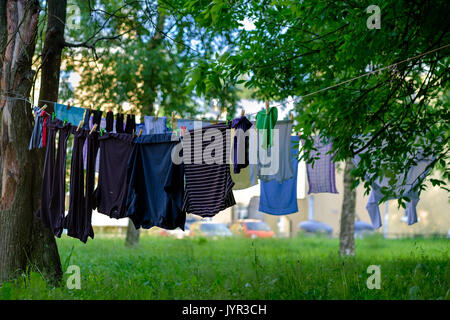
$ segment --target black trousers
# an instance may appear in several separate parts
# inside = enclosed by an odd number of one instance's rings
[[[67,141],[72,126],[69,124],[63,125],[62,121],[58,119],[52,120],[48,118],[47,125],[48,132],[47,135],[47,146],[44,166],[43,179],[41,191],[41,206],[38,215],[42,220],[44,225],[52,230],[55,236],[60,237],[62,233],[63,229],[65,210],[65,169]],[[59,133],[58,147],[57,151],[55,150],[57,133]]]

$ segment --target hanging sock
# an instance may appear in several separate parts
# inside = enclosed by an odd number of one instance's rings
[[[233,153],[233,169],[234,173],[238,174],[241,170],[249,165],[249,136],[244,133],[254,125],[244,116],[235,119],[231,121],[231,126],[234,130],[232,149]]]
[[[116,116],[116,132],[119,133],[124,133],[124,115],[120,113],[119,112]]]
[[[182,164],[177,165],[173,162],[171,157],[172,151],[180,142],[180,140],[172,140],[171,132],[162,134],[154,134],[137,137],[128,164],[129,187],[127,201],[127,215],[133,221],[134,225],[137,229],[141,227],[146,229],[156,226],[166,229],[174,229],[178,227],[183,230],[185,225],[186,214],[182,209],[184,190],[184,173]]]
[[[89,215],[86,207],[85,186],[85,182],[83,162],[83,146],[90,131],[84,130],[75,131],[77,129],[73,127],[73,133],[74,137],[72,155],[70,185],[70,194],[68,215],[65,217],[64,226],[67,230],[67,235],[76,238],[86,243],[88,237],[94,238],[94,234],[91,222],[91,215]]]
[[[314,166],[310,163],[306,163],[309,188],[308,194],[315,193],[338,193],[335,184],[335,165],[333,161],[333,155],[327,153],[332,150],[332,143],[323,143],[319,136],[314,136],[314,148],[318,150],[312,150],[310,154],[312,158],[319,158],[314,161]]]
[[[280,183],[276,180],[266,181],[261,181],[260,186],[260,196],[259,211],[274,215],[285,215],[298,212],[297,197],[297,184],[298,162],[297,158],[298,154],[299,136],[291,136],[290,141],[291,145],[290,152],[291,161],[293,169],[293,174],[292,178],[285,180]]]
[[[136,132],[136,128],[135,115],[127,115],[125,130],[125,133],[130,134],[131,134],[134,132]]]
[[[38,107],[34,107],[35,121],[33,130],[29,145],[29,150],[36,149],[42,147],[42,138],[43,128],[44,118],[40,113],[40,108]]]
[[[112,111],[108,111],[106,115],[106,126],[105,128],[107,132],[112,132],[114,127],[114,115]]]
[[[52,230],[55,237],[60,237],[62,233],[65,211],[65,169],[67,141],[70,133],[71,124],[63,125],[62,120],[56,119],[47,123],[48,133],[48,143],[44,166],[43,179],[41,191],[41,206],[38,215],[42,220],[44,225]],[[55,148],[56,135],[59,131],[58,149],[56,153]],[[56,161],[55,158],[55,152],[56,154]]]
[[[99,131],[101,126],[101,121],[103,112],[99,110],[92,110],[93,116],[92,118],[94,126],[96,123],[97,125],[97,129],[95,130]]]

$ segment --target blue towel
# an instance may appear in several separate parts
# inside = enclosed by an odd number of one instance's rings
[[[266,181],[260,180],[260,196],[259,211],[274,215],[285,215],[298,212],[297,199],[297,176],[298,168],[299,136],[291,136],[291,152],[290,150],[292,164],[293,174],[292,178],[285,180],[280,183],[275,180]]]

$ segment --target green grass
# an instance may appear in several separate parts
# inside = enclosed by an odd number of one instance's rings
[[[26,277],[13,283],[4,284],[0,291],[0,299],[450,299],[450,274],[449,255],[450,239],[412,239],[388,240],[378,237],[356,240],[356,257],[342,258],[338,255],[339,243],[337,239],[301,237],[294,239],[242,239],[236,238],[219,240],[203,239],[172,239],[143,236],[137,249],[124,248],[124,239],[96,237],[85,245],[76,240],[65,237],[57,241],[64,270],[70,265],[79,265],[81,272],[81,290],[69,290],[65,285],[69,274],[65,274],[63,285],[57,288],[47,285],[36,272],[28,280]],[[369,265],[381,265],[381,290],[369,290],[365,284],[369,275],[366,271]]]

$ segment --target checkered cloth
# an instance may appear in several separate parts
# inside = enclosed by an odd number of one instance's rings
[[[333,154],[326,154],[333,148],[331,143],[326,144],[321,142],[319,136],[314,136],[314,147],[318,151],[312,150],[310,154],[311,158],[320,157],[320,159],[314,161],[314,164],[310,163],[307,163],[307,173],[309,188],[308,194],[315,193],[338,193],[335,183],[335,165],[332,159]]]

